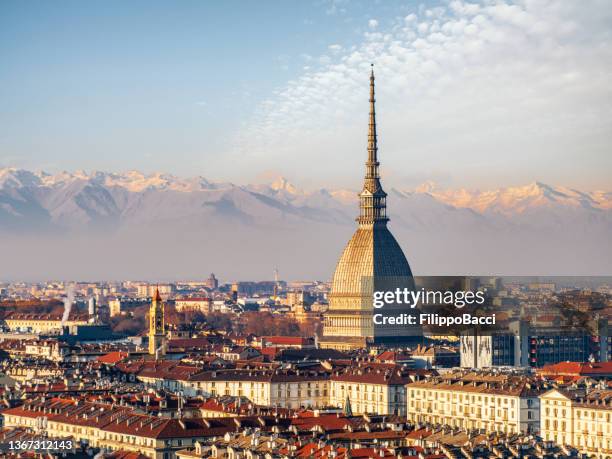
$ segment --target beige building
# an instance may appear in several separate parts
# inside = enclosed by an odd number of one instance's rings
[[[187,311],[198,311],[204,313],[209,313],[211,310],[212,300],[209,298],[180,298],[175,300],[175,307],[176,311],[180,312]]]
[[[13,312],[4,318],[5,323],[11,331],[22,331],[26,330],[33,333],[48,334],[60,334],[62,331],[62,326],[87,325],[89,318],[87,314],[70,314],[69,319],[62,323],[62,314],[21,313]]]
[[[382,415],[394,414],[406,416],[406,385],[414,381],[414,373],[395,365],[386,364],[365,363],[345,370],[334,372],[330,379],[330,395],[329,404],[347,410],[347,404],[351,405],[349,410],[354,414],[376,413]]]
[[[161,295],[165,300],[172,296],[175,292],[176,288],[174,284],[161,284],[157,285],[149,284],[138,284],[137,287],[137,296],[140,298],[145,298],[154,297],[157,289]]]
[[[56,340],[37,340],[26,343],[25,348],[25,354],[27,355],[41,357],[51,360],[58,361],[62,361],[68,353],[69,349],[69,346]]]
[[[122,304],[121,299],[117,298],[115,299],[109,300],[108,304],[110,317],[114,317],[120,315],[121,315],[122,309]]]
[[[281,408],[297,409],[301,407],[314,408],[329,406],[329,372],[313,370],[293,370],[261,369],[245,370],[228,370],[206,371],[199,373],[186,375],[182,378],[171,380],[164,375],[157,377],[153,374],[138,375],[138,380],[159,387],[166,387],[172,390],[182,390],[187,395],[224,396],[245,397],[256,405],[277,406]]]
[[[10,367],[7,371],[7,375],[16,380],[22,382],[30,382],[34,384],[46,384],[51,379],[52,379],[64,376],[64,370],[60,367],[37,363],[38,364],[16,366]]]
[[[72,437],[76,442],[85,441],[92,447],[116,451],[120,450],[142,454],[153,459],[174,459],[178,450],[193,446],[197,442],[220,436],[236,429],[233,419],[172,419],[134,413],[130,408],[90,403],[68,399],[43,399],[30,400],[21,406],[7,409],[3,411],[5,427],[26,427],[38,432],[45,432],[49,438],[61,438]]]
[[[535,433],[539,431],[539,396],[541,392],[537,387],[536,383],[523,376],[516,376],[462,372],[410,383],[407,387],[407,415],[409,420],[416,423],[429,423],[446,425],[466,429],[483,429],[488,432],[518,433],[523,432]]]
[[[549,440],[561,445],[568,444],[579,449],[581,453],[600,459],[612,458],[612,390],[594,390],[585,395],[558,389],[554,389],[547,392],[540,397],[541,411],[541,435],[544,440]]]

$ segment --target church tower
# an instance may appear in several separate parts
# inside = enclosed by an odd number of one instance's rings
[[[166,338],[165,333],[165,327],[164,306],[158,288],[156,288],[155,294],[150,307],[149,314],[149,355],[161,355],[165,354],[165,342]]]
[[[387,227],[386,194],[382,187],[379,172],[375,102],[375,81],[374,72],[372,67],[369,91],[369,116],[367,154],[363,187],[359,195],[360,211],[357,221],[358,227],[342,253],[333,276],[329,300],[329,308],[324,317],[323,335],[320,341],[320,347],[347,350],[365,347],[373,343],[402,343],[402,329],[396,329],[375,327],[373,321],[373,291],[378,290],[389,290],[393,288],[413,288],[412,272],[401,248]]]

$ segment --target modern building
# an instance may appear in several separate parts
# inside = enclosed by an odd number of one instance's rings
[[[484,368],[498,366],[517,366],[538,368],[543,366],[567,361],[584,362],[592,360],[602,362],[610,361],[610,340],[608,319],[596,318],[583,328],[569,330],[558,327],[534,326],[525,321],[518,321],[510,324],[508,331],[479,335],[473,332],[467,332],[462,335],[460,340],[461,366],[471,368]]]
[[[373,70],[370,77],[370,106],[366,171],[363,189],[359,195],[360,205],[360,214],[357,219],[358,227],[342,253],[334,273],[329,298],[329,308],[324,317],[323,335],[320,340],[320,347],[343,350],[361,348],[371,343],[386,341],[401,342],[405,331],[400,327],[375,327],[373,321],[372,295],[375,290],[409,287],[413,285],[412,272],[401,248],[387,227],[386,194],[382,187],[379,174],[379,168],[375,113],[375,98],[374,75]]]

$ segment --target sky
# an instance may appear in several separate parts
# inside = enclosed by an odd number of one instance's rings
[[[375,64],[382,175],[391,185],[414,186],[431,180],[443,187],[486,189],[538,181],[586,190],[610,190],[612,163],[612,4],[609,0],[425,1],[366,0],[240,1],[59,1],[55,2],[8,0],[0,2],[0,166],[53,172],[78,169],[114,171],[137,170],[251,183],[281,174],[305,188],[330,185],[358,187],[366,154],[369,63]]]

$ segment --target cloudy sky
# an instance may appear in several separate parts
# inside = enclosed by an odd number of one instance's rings
[[[589,190],[610,189],[612,164],[612,2],[606,0],[438,1],[434,2],[330,0],[238,2],[162,1],[44,2],[10,0],[0,3],[0,165],[52,171],[82,169],[159,171],[240,182],[262,180],[280,173],[304,187],[335,185],[357,187],[365,155],[369,64],[375,63],[381,158],[386,181],[411,187],[428,180],[447,187],[488,188],[539,181]]]

